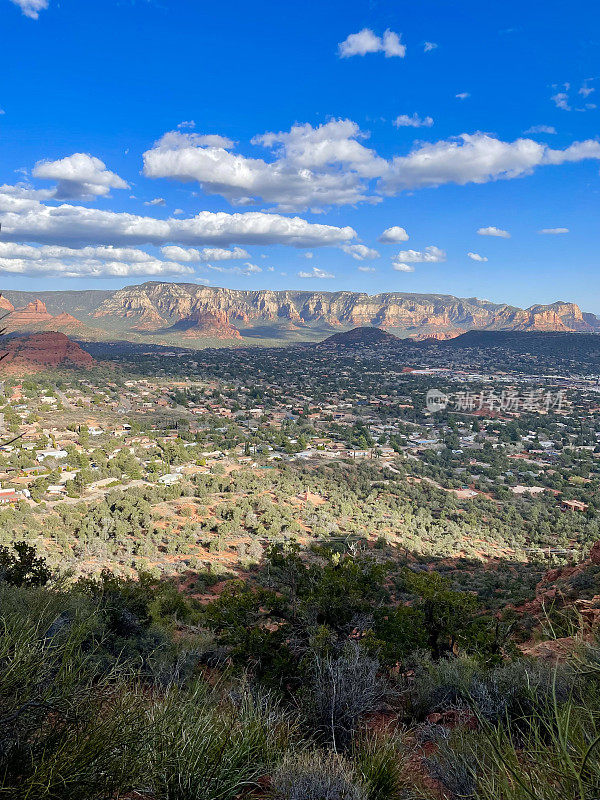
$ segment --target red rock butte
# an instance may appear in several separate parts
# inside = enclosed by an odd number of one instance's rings
[[[55,368],[63,366],[90,367],[95,363],[91,355],[70,339],[65,334],[57,332],[43,332],[8,340],[2,351],[7,354],[0,362],[0,372],[37,372],[47,368]]]

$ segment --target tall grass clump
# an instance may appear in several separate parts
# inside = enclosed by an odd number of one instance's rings
[[[144,733],[136,703],[125,683],[125,672],[115,665],[100,673],[98,669],[98,648],[92,635],[96,620],[83,614],[67,622],[59,616],[48,627],[48,619],[56,610],[50,600],[49,616],[41,606],[37,620],[32,623],[25,613],[11,613],[18,590],[12,590],[10,598],[3,589],[7,612],[3,617],[0,629],[0,796],[15,800],[41,798],[52,800],[99,800],[136,785],[138,766],[138,747]],[[41,597],[33,597],[34,605],[40,605]]]
[[[147,712],[148,725],[152,732],[150,756],[154,791],[163,800],[232,800],[242,792],[260,786],[260,781],[284,755],[294,736],[293,727],[269,695],[256,695],[244,687],[239,694],[225,698],[199,681],[190,691],[173,686],[151,705]]]

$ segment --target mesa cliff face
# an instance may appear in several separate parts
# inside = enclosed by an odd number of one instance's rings
[[[134,329],[157,330],[168,328],[172,330],[195,330],[198,334],[205,325],[208,336],[213,331],[221,332],[221,338],[234,335],[240,327],[286,323],[298,328],[320,325],[348,328],[362,326],[418,331],[420,335],[444,337],[470,329],[538,331],[600,331],[600,321],[592,314],[584,314],[576,304],[558,302],[548,306],[538,305],[523,309],[503,304],[495,304],[475,298],[463,299],[447,295],[415,295],[399,293],[387,293],[372,296],[353,292],[249,291],[225,289],[185,284],[147,283],[117,291],[100,305],[94,314],[97,319],[126,321]]]
[[[8,313],[1,322],[9,332],[58,330],[82,339],[130,339],[174,342],[207,339],[239,341],[246,333],[266,338],[318,339],[338,330],[343,331],[359,327],[375,327],[420,339],[427,338],[448,339],[470,330],[600,332],[600,319],[593,314],[583,312],[576,304],[559,301],[548,305],[534,305],[526,309],[475,298],[460,298],[449,295],[392,292],[375,295],[346,291],[332,292],[285,290],[237,290],[182,283],[148,282],[114,291],[66,292],[43,292],[38,296],[23,292],[7,292],[8,297],[0,297],[0,309]]]

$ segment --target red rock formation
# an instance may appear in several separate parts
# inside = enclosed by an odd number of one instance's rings
[[[95,362],[91,355],[62,333],[54,332],[34,333],[29,336],[12,339],[7,342],[3,352],[8,353],[0,362],[0,371],[12,373],[31,372],[41,371],[45,368],[53,368],[65,366],[91,367]]]
[[[372,296],[357,292],[318,292],[258,290],[248,291],[184,284],[150,282],[120,289],[101,303],[94,313],[97,318],[111,319],[122,326],[123,322],[138,330],[178,330],[174,327],[181,321],[189,328],[197,328],[202,313],[218,316],[217,328],[240,321],[247,325],[271,325],[285,322],[305,326],[326,324],[338,328],[372,326],[389,329],[414,331],[416,335],[437,335],[447,337],[459,329],[531,331],[600,331],[600,320],[592,314],[583,313],[576,304],[559,302],[548,305],[538,305],[525,309],[474,298],[463,299],[448,295],[424,295],[404,293],[386,293]]]
[[[37,299],[32,302],[28,303],[24,308],[15,310],[6,317],[3,321],[4,327],[9,331],[15,331],[44,323],[52,320],[52,315],[48,312],[44,303]]]
[[[6,298],[0,294],[0,310],[5,311],[11,312],[15,310],[13,304]]]
[[[206,311],[198,309],[191,314],[171,327],[169,331],[178,332],[183,336],[187,338],[197,338],[204,337],[220,339],[242,339],[240,333],[229,321],[227,315],[221,311]]]

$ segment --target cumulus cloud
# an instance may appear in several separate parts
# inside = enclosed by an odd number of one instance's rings
[[[149,201],[144,201],[144,205],[153,206],[163,206],[167,203],[166,202],[164,198],[155,198]]]
[[[484,236],[490,236],[502,238],[510,238],[511,234],[507,231],[494,226],[490,226],[488,227],[483,227],[477,230],[477,234]]]
[[[370,53],[384,52],[385,57],[404,57],[406,53],[406,47],[400,42],[400,35],[390,30],[386,30],[382,37],[378,36],[370,28],[365,28],[357,33],[351,34],[342,42],[338,44],[338,52],[341,59],[358,55],[363,56]]]
[[[149,150],[144,153],[144,175],[153,178],[168,178],[183,181],[198,181],[206,193],[223,195],[232,203],[246,205],[260,198],[287,211],[297,209],[380,201],[365,193],[365,179],[378,177],[386,170],[387,162],[360,142],[366,136],[352,120],[333,120],[314,128],[309,124],[293,126],[288,132],[268,133],[253,138],[252,143],[272,150],[275,158],[269,162],[259,158],[251,158],[232,152],[224,146],[205,142],[207,137],[177,132],[167,133]]]
[[[395,271],[406,272],[414,272],[414,267],[406,263],[394,260],[392,263],[392,267]]]
[[[232,139],[216,134],[208,134],[206,135],[195,135],[194,140],[197,145],[201,146],[221,148],[228,150],[234,147],[235,143]]]
[[[261,200],[275,204],[282,211],[306,209],[318,210],[328,206],[381,202],[376,192],[392,195],[402,191],[453,183],[461,185],[521,177],[532,173],[537,167],[587,159],[600,159],[600,142],[594,140],[578,141],[561,151],[527,137],[506,142],[484,133],[462,134],[457,137],[432,143],[418,143],[408,154],[385,159],[363,143],[367,136],[354,121],[338,118],[316,127],[306,124],[296,124],[288,131],[254,136],[251,144],[271,150],[272,160],[250,158],[220,146],[204,144],[205,137],[176,131],[165,134],[144,156],[144,173],[149,177],[198,182],[206,193],[222,195],[232,203],[246,205]]]
[[[157,245],[176,244],[193,246],[202,245],[225,246],[251,244],[279,244],[300,247],[333,246],[349,242],[357,236],[352,228],[310,223],[300,217],[289,217],[261,212],[233,213],[203,211],[190,218],[164,220],[127,213],[114,212],[70,204],[51,206],[40,201],[46,196],[24,187],[0,187],[0,219],[3,241],[30,241],[45,244],[62,244],[72,246],[95,244],[136,245],[152,244]]]
[[[331,279],[335,277],[333,274],[317,267],[313,267],[312,271],[300,271],[297,273],[300,278],[304,278]]]
[[[130,186],[115,173],[107,169],[105,164],[100,159],[84,153],[76,153],[65,158],[54,161],[41,161],[36,164],[31,175],[38,178],[58,181],[54,194],[57,199],[89,199],[99,196],[108,196],[111,189],[126,189]]]
[[[428,246],[422,251],[411,250],[400,251],[394,258],[394,262],[419,263],[438,263],[446,261],[446,252],[435,246]]]
[[[487,262],[488,258],[477,253],[473,252],[468,252],[468,257],[472,260],[478,262]]]
[[[341,249],[356,260],[362,260],[378,258],[380,255],[378,251],[361,244],[354,244],[352,245],[341,245]]]
[[[542,234],[547,234],[551,235],[564,234],[569,233],[569,229],[565,227],[558,227],[556,228],[548,228],[542,229],[537,233]]]
[[[181,122],[177,125],[178,130],[179,129],[184,129],[193,130],[196,126],[196,124],[194,120],[186,120]]]
[[[21,8],[24,15],[32,19],[39,19],[39,12],[48,8],[49,4],[49,0],[11,0],[11,2]]]
[[[392,226],[384,231],[378,240],[383,243],[395,243],[407,241],[410,238],[405,229],[399,226]]]
[[[66,277],[88,277],[180,275],[193,274],[193,269],[171,261],[162,261],[141,250],[133,248],[121,248],[109,246],[76,248],[46,245],[37,247],[9,242],[0,242],[0,273],[28,275],[54,275]]]
[[[393,122],[394,126],[399,127],[411,127],[415,128],[424,127],[433,127],[434,121],[432,117],[428,116],[421,118],[418,114],[414,113],[412,116],[406,115],[399,115]]]
[[[231,249],[219,248],[205,248],[201,250],[190,248],[183,248],[179,246],[170,245],[161,247],[161,251],[164,256],[170,260],[185,262],[202,262],[232,260],[241,259],[250,257],[248,253],[245,249],[239,247],[235,247]]]
[[[531,174],[537,166],[553,165],[590,159],[600,159],[600,142],[596,140],[577,141],[563,150],[554,149],[528,138],[520,138],[513,142],[505,142],[483,133],[463,134],[458,138],[419,145],[408,156],[397,156],[392,159],[389,173],[382,181],[383,190],[390,194],[406,189],[436,186],[451,183],[462,185],[469,183],[483,183],[503,179],[511,179]]]
[[[359,266],[357,269],[362,272],[367,273],[373,273],[377,271],[374,267],[366,266]]]

